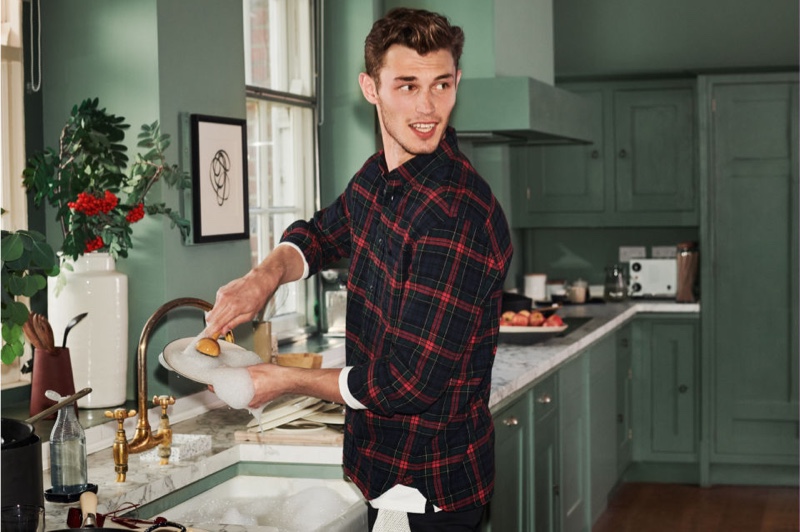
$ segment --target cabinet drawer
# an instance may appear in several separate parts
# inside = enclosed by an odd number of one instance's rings
[[[554,374],[535,386],[533,390],[534,416],[537,421],[546,417],[556,410],[557,406],[557,376]]]

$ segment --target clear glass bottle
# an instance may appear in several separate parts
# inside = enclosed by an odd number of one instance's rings
[[[73,404],[69,404],[61,408],[58,413],[56,422],[52,430],[50,438],[50,459],[52,490],[53,494],[73,494],[80,493],[86,490],[88,485],[87,474],[87,456],[85,432],[79,422]]]

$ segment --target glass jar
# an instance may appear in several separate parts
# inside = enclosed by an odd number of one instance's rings
[[[628,297],[628,284],[625,269],[622,264],[615,264],[605,269],[604,299],[608,301],[625,301]]]

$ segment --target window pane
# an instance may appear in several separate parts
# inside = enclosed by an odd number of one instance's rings
[[[246,84],[273,90],[307,96],[314,96],[312,15],[311,0],[244,0],[246,56]]]

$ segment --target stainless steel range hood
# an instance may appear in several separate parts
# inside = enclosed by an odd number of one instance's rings
[[[458,88],[457,103],[450,120],[460,137],[478,142],[514,142],[534,144],[588,144],[593,142],[589,117],[591,113],[590,103],[581,96],[529,77],[462,78]]]

